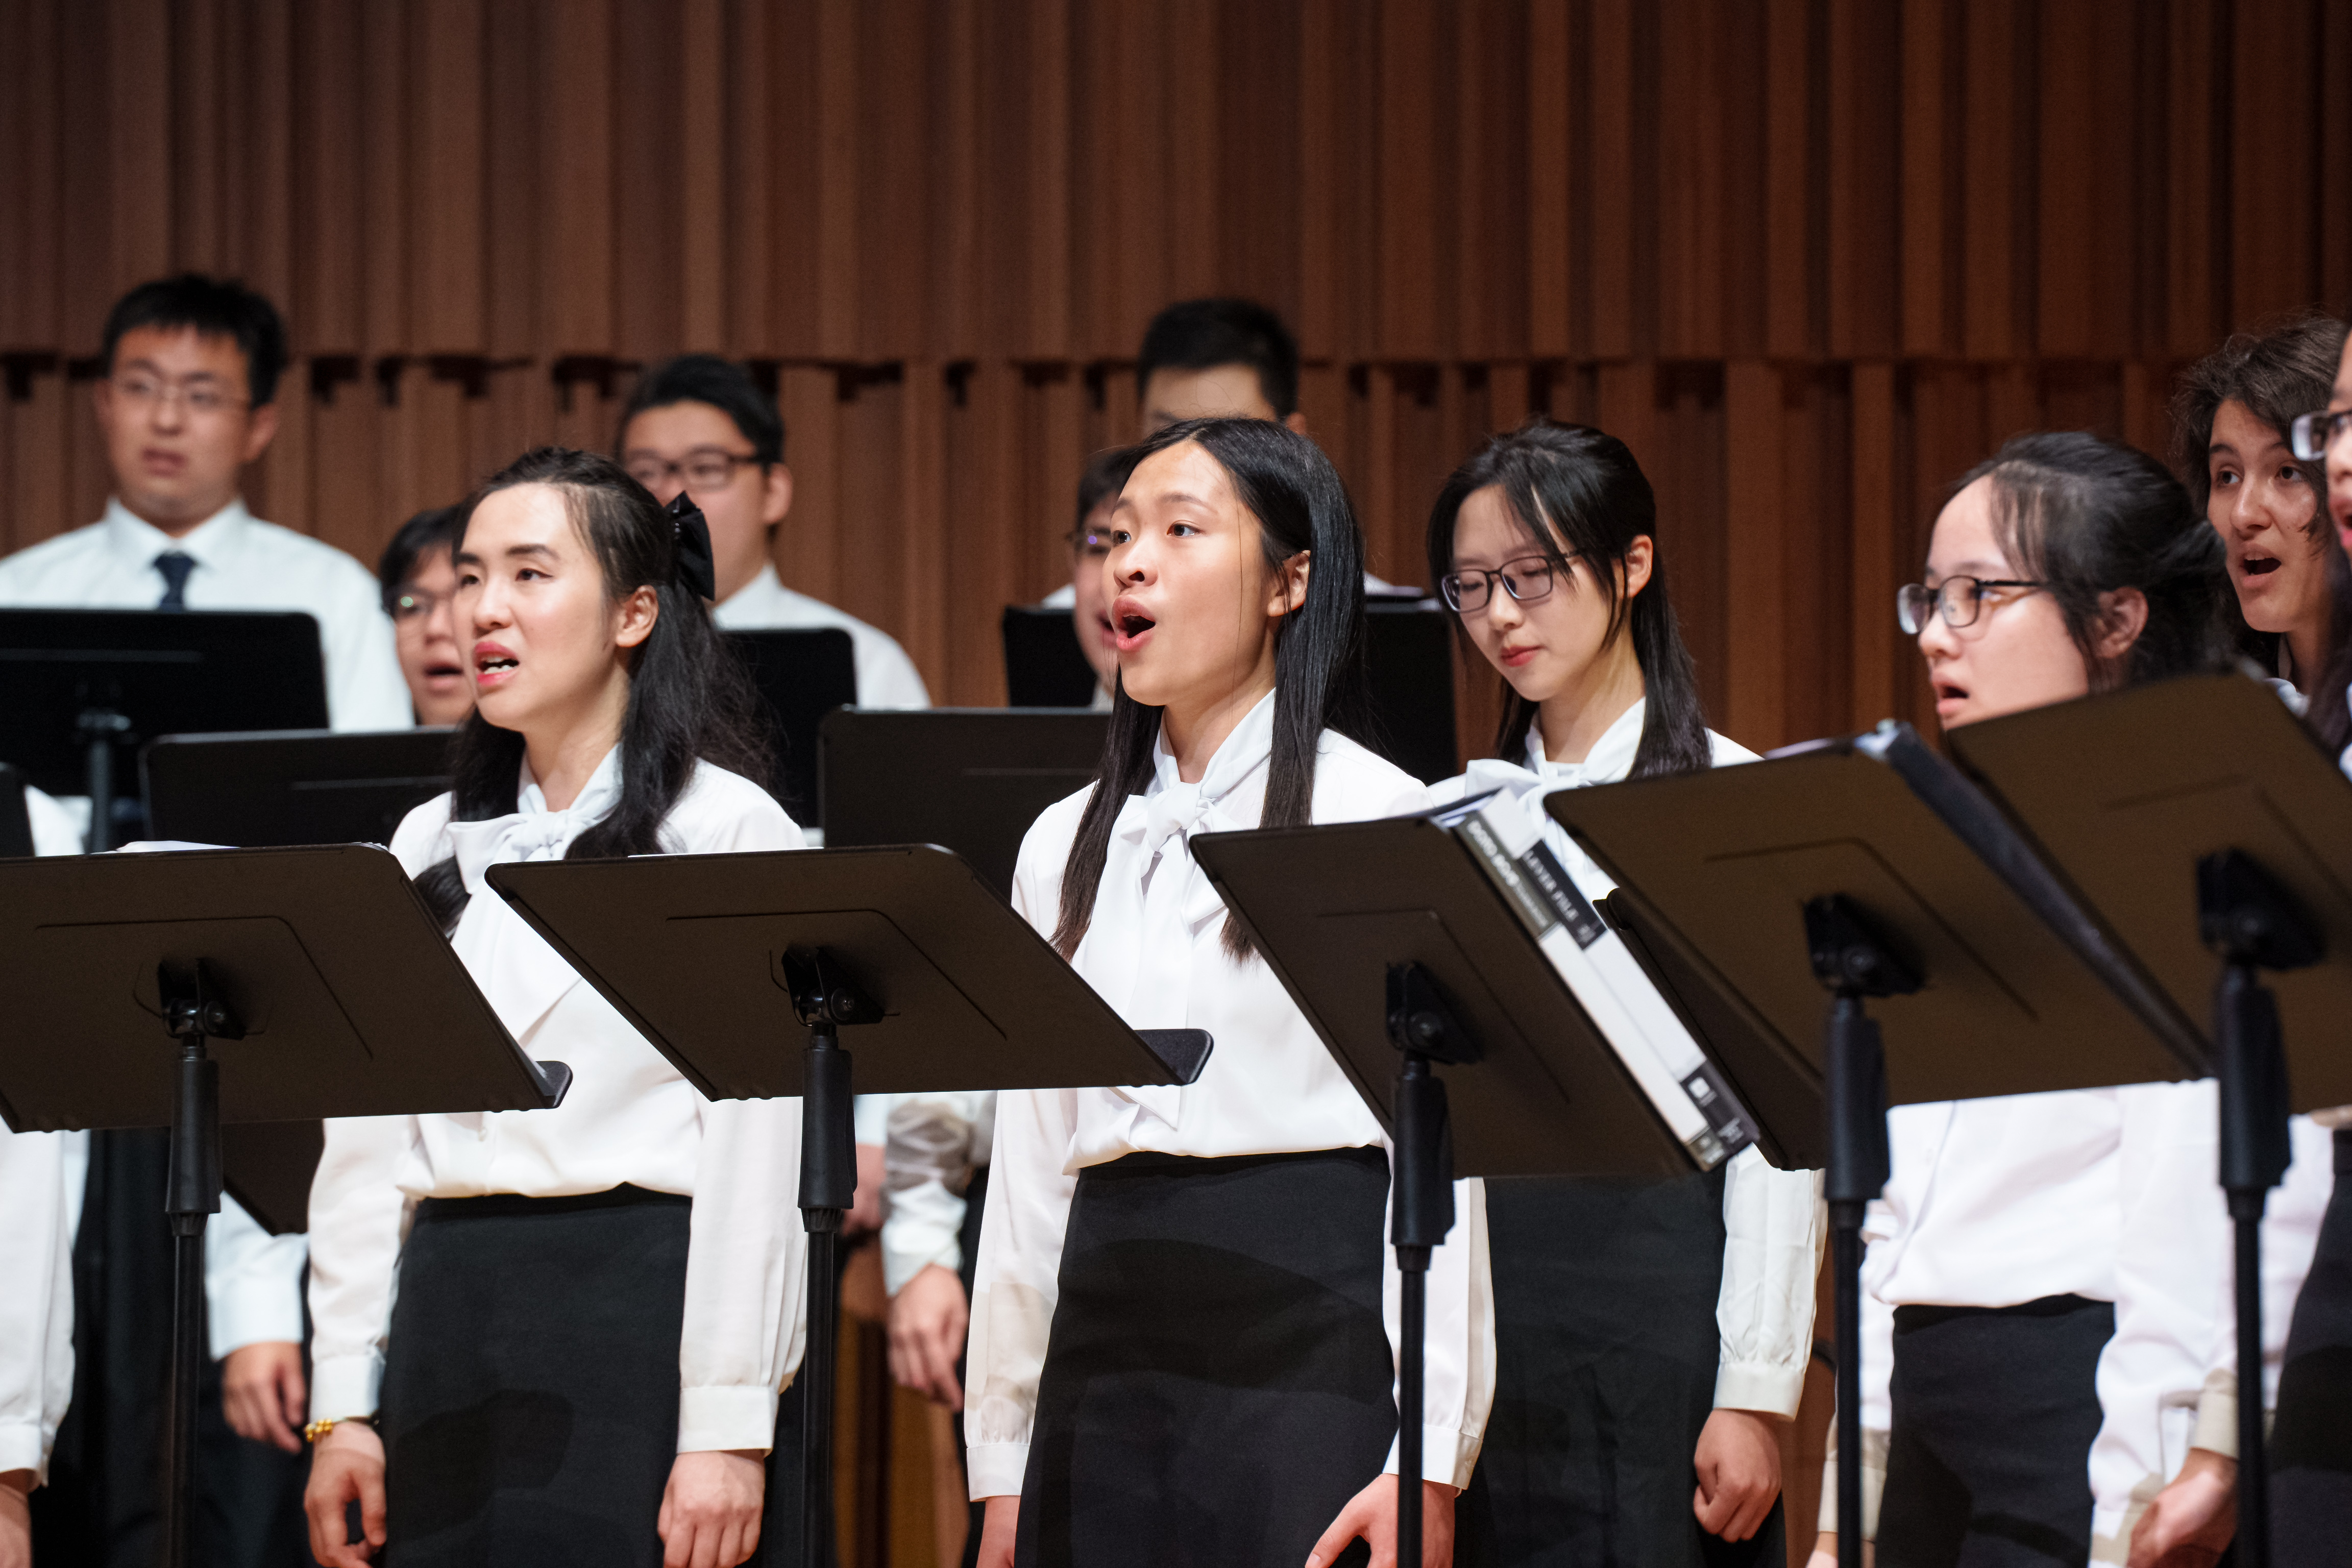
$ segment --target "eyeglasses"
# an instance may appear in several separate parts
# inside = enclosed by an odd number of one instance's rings
[[[2318,411],[2299,416],[2291,422],[2290,443],[2295,458],[2307,462],[2323,460],[2328,447],[2352,426],[2352,409]]]
[[[249,399],[234,395],[209,380],[178,384],[141,373],[129,373],[109,378],[113,394],[140,410],[181,400],[191,414],[209,417],[248,403]]]
[[[681,461],[673,461],[647,455],[635,457],[625,465],[625,471],[647,489],[657,491],[674,476],[681,476],[684,489],[695,494],[706,494],[723,489],[731,482],[738,468],[745,465],[768,466],[757,454],[734,454],[717,449],[703,449],[691,452]]]
[[[393,604],[393,616],[397,622],[430,616],[444,604],[453,599],[455,595],[437,594],[412,586],[398,595]]]
[[[1097,529],[1079,529],[1065,534],[1065,541],[1074,554],[1092,560],[1099,560],[1106,557],[1114,542],[1109,531]]]
[[[1458,613],[1470,614],[1485,610],[1491,602],[1494,584],[1498,581],[1513,601],[1523,604],[1538,601],[1549,595],[1555,587],[1555,567],[1550,558],[1532,556],[1508,562],[1495,570],[1470,569],[1448,574],[1440,579],[1440,590],[1446,603]]]
[[[1918,584],[1906,584],[1897,591],[1898,620],[1905,634],[1917,636],[1926,626],[1931,611],[1940,615],[1945,624],[1956,629],[1969,627],[1979,619],[1985,601],[2004,590],[2032,591],[2048,585],[2039,581],[1983,579],[1968,576],[1953,576],[1932,587]]]

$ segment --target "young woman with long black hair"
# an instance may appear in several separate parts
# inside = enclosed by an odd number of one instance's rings
[[[2210,1563],[2230,1539],[2233,1403],[2206,1383],[2225,1324],[2229,1247],[2215,1173],[2217,1100],[2210,1080],[1897,1107],[1889,1117],[1893,1174],[1867,1222],[1864,1272],[1865,1507],[1882,1568],[1954,1563]],[[1955,484],[1935,524],[1924,583],[1903,589],[1898,613],[1925,658],[1945,728],[2225,665],[2223,547],[2174,478],[2144,454],[2082,434],[2036,434],[2015,438]],[[1834,1558],[1835,1535],[1823,1533],[1814,1563]],[[1832,1463],[1822,1520],[1835,1520]]]
[[[1134,1026],[1207,1028],[1215,1050],[1195,1084],[1002,1095],[973,1296],[966,1418],[971,1495],[988,1501],[982,1567],[1141,1561],[1324,1567],[1360,1536],[1378,1563],[1393,1559],[1397,1418],[1385,1223],[1390,1167],[1383,1131],[1192,859],[1198,832],[1368,819],[1428,806],[1422,784],[1338,732],[1360,693],[1361,540],[1337,473],[1311,442],[1274,423],[1220,418],[1174,426],[1147,441],[1118,501],[1107,560],[1120,678],[1098,783],[1047,809],[1024,840],[1013,903]],[[1451,1562],[1452,1500],[1475,1463],[1492,1380],[1481,1216],[1474,1196],[1433,1259],[1429,1288],[1424,1564]]]
[[[533,1057],[566,1061],[576,1077],[557,1110],[331,1121],[310,1207],[316,1457],[308,1496],[313,1552],[326,1564],[358,1564],[388,1541],[395,1563],[726,1567],[756,1549],[780,1388],[798,1361],[804,1236],[795,1205],[799,1115],[794,1100],[708,1102],[498,897],[483,888],[488,868],[505,861],[799,847],[801,831],[755,781],[764,771],[748,686],[709,621],[709,540],[691,508],[664,509],[605,458],[547,447],[516,460],[472,499],[457,552],[457,607],[478,703],[454,744],[454,790],[410,813],[391,845],[509,1033]],[[346,1507],[359,1504],[366,1542],[345,1544]]]
[[[1780,1485],[1777,1427],[1795,1415],[1807,1363],[1822,1226],[1816,1174],[1777,1172],[1751,1149],[1705,1174],[1670,1182],[1517,1180],[1486,1184],[1496,1314],[1497,1404],[1483,1452],[1483,1481],[1465,1504],[1464,1540],[1487,1542],[1495,1563],[1697,1564],[1785,1560],[1784,1534],[1773,1518]],[[1691,656],[1681,638],[1658,553],[1654,494],[1629,449],[1605,432],[1536,418],[1487,444],[1451,477],[1433,507],[1427,535],[1429,567],[1465,640],[1499,671],[1506,697],[1495,755],[1433,791],[1443,800],[1501,790],[1538,816],[1547,792],[1750,761],[1753,754],[1706,728]],[[1591,899],[1610,891],[1607,877],[1547,816],[1542,823],[1553,852]]]

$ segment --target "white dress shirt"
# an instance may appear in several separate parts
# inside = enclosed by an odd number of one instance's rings
[[[118,500],[110,500],[103,520],[0,559],[0,604],[15,607],[153,609],[166,587],[154,560],[165,552],[184,552],[197,563],[185,584],[184,599],[190,610],[308,612],[318,621],[324,660],[330,722],[334,730],[404,730],[415,724],[411,698],[398,667],[391,627],[374,575],[347,553],[310,536],[256,519],[238,500],[176,540],[133,515]]]
[[[713,623],[723,631],[840,628],[851,634],[860,708],[923,709],[932,706],[920,673],[900,645],[887,633],[819,599],[783,586],[772,563],[765,564],[751,581],[712,609]]]
[[[707,1101],[483,881],[489,866],[505,861],[560,859],[578,834],[607,815],[619,796],[619,750],[614,749],[568,810],[551,811],[525,766],[517,813],[488,821],[451,823],[447,795],[416,808],[403,821],[391,847],[412,877],[454,855],[470,897],[450,942],[510,1034],[532,1058],[565,1061],[576,1075],[562,1106],[551,1110],[331,1121],[311,1203],[314,1418],[367,1415],[376,1409],[401,1248],[419,1199],[502,1194],[551,1196],[601,1193],[624,1184],[693,1197],[681,1347],[678,1451],[769,1448],[779,1394],[798,1364],[803,1330],[804,1235],[796,1205],[800,1125],[798,1100]],[[663,844],[677,854],[799,848],[800,830],[771,797],[741,777],[703,762],[663,826]]]
[[[1727,1233],[1717,1316],[1721,1344],[1715,1403],[1717,1407],[1760,1411],[1792,1419],[1798,1409],[1811,1357],[1815,1288],[1826,1227],[1820,1172],[1779,1171],[1751,1146],[1733,1157],[1727,1168],[1722,1212]],[[1554,791],[1621,782],[1629,776],[1641,739],[1647,702],[1638,700],[1602,733],[1581,763],[1549,761],[1538,726],[1531,724],[1522,763],[1482,758],[1464,774],[1433,786],[1432,794],[1446,804],[1499,789],[1540,820],[1548,846],[1587,898],[1596,901],[1614,889],[1613,882],[1542,808],[1542,798]],[[1755,754],[1710,731],[1711,765],[1720,766],[1753,761]]]
[[[894,1296],[926,1267],[935,1264],[954,1274],[963,1264],[961,1234],[966,1216],[966,1193],[974,1170],[991,1163],[996,1105],[994,1090],[899,1094],[888,1115],[884,1141],[887,1208],[880,1241],[887,1293]]]
[[[46,793],[28,785],[24,790],[35,855],[41,856],[81,854],[85,848],[84,829],[71,810]]]
[[[0,1202],[9,1217],[0,1233],[0,1472],[30,1469],[37,1483],[46,1483],[50,1452],[70,1399],[74,1376],[72,1239],[79,1207],[67,1192],[67,1143],[76,1142],[87,1150],[87,1133],[16,1133],[0,1125]]]
[[[1195,1084],[1002,1093],[998,1098],[990,1185],[972,1300],[966,1423],[971,1497],[1020,1492],[1076,1173],[1139,1151],[1213,1157],[1388,1145],[1381,1126],[1260,955],[1235,965],[1221,945],[1226,910],[1191,852],[1193,834],[1257,827],[1266,784],[1275,706],[1270,694],[1225,739],[1196,784],[1180,781],[1173,756],[1155,742],[1155,773],[1145,794],[1126,800],[1112,832],[1089,928],[1072,965],[1134,1028],[1202,1027],[1215,1048]],[[1482,1195],[1473,1189],[1457,1206],[1456,1228],[1433,1256],[1427,1288],[1424,1473],[1431,1480],[1467,1485],[1494,1392],[1493,1325]],[[1417,780],[1333,731],[1319,740],[1311,819],[1322,825],[1425,810],[1430,797]],[[1093,785],[1050,806],[1025,835],[1016,868],[1013,907],[1043,932],[1055,925],[1065,861]],[[1381,1238],[1387,1326],[1394,1345],[1400,1286],[1384,1229]]]

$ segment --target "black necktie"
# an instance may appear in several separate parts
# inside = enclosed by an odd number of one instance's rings
[[[165,581],[165,590],[157,606],[160,611],[179,612],[187,610],[184,592],[187,581],[198,563],[185,552],[169,551],[158,555],[152,564]]]

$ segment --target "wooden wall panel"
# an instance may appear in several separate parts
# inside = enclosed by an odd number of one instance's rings
[[[1750,745],[1920,708],[1916,668],[1885,606],[1916,563],[1942,486],[2018,429],[2079,425],[2159,448],[2172,378],[2231,329],[2352,295],[2352,205],[2320,200],[2352,174],[2322,91],[2352,69],[2352,20],[2323,0],[17,0],[0,7],[0,542],[15,549],[98,515],[107,481],[87,398],[104,311],[125,286],[174,267],[241,273],[286,307],[297,351],[279,441],[250,486],[267,512],[369,556],[413,507],[452,500],[532,442],[609,442],[614,409],[643,362],[689,348],[754,359],[779,387],[799,489],[777,551],[786,578],[901,635],[942,700],[997,700],[996,605],[1054,585],[1075,470],[1088,450],[1132,436],[1134,342],[1160,304],[1211,289],[1262,297],[1291,318],[1307,353],[1302,405],[1358,499],[1375,570],[1413,582],[1433,488],[1485,432],[1540,408],[1624,435],[1654,477],[1672,587],[1719,720]]]

